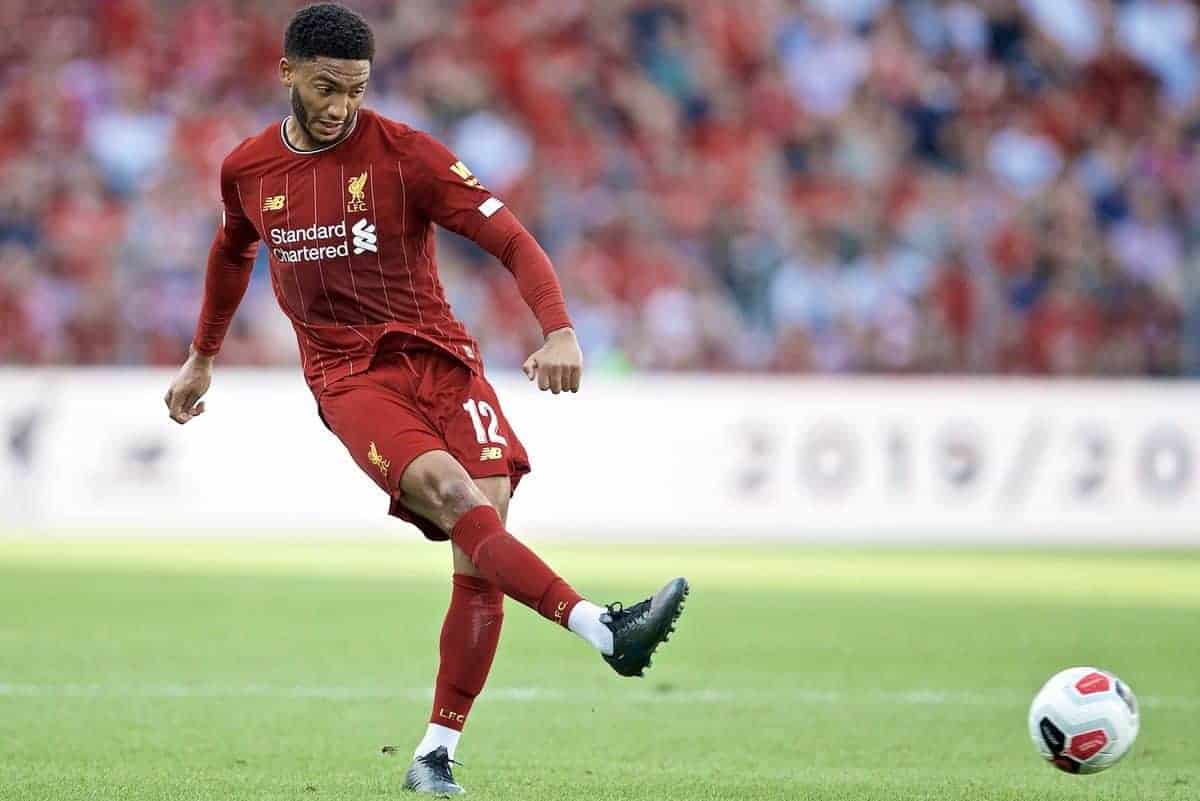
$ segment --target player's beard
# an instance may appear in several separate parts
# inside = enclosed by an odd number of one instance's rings
[[[290,93],[290,99],[293,112],[293,117],[302,130],[312,143],[327,146],[340,142],[351,128],[356,112],[352,112],[342,127],[338,135],[332,142],[322,143],[309,126],[309,115],[297,88],[293,86]]]

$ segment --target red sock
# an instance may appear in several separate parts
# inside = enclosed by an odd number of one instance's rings
[[[431,722],[461,731],[475,699],[483,689],[497,648],[503,617],[503,596],[497,587],[481,578],[454,573],[452,595],[440,636],[440,664],[436,681]]]
[[[451,538],[470,558],[482,575],[507,595],[535,610],[544,617],[566,627],[570,611],[583,598],[531,550],[506,531],[495,509],[485,505],[472,509],[459,519],[451,533]]]

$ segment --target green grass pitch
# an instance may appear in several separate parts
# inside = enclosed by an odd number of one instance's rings
[[[473,799],[627,801],[739,799],[1094,801],[1200,799],[1196,735],[1200,728],[1200,553],[813,550],[789,546],[650,546],[547,544],[539,549],[570,581],[597,601],[636,600],[676,573],[689,576],[694,588],[677,633],[644,680],[620,679],[581,642],[510,601],[496,667],[460,746],[457,776]],[[407,753],[424,729],[442,612],[448,596],[448,548],[398,539],[348,542],[0,540],[0,798],[29,800],[407,799],[400,786],[407,759],[380,756],[380,746],[394,743]],[[1107,773],[1082,778],[1062,775],[1036,758],[1024,724],[1028,704],[1041,682],[1057,669],[1091,663],[1114,670],[1132,685],[1143,702],[1142,734],[1131,756]]]

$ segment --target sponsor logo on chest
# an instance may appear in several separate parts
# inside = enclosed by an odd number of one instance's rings
[[[263,212],[275,212],[267,222],[276,224],[265,231],[272,257],[278,262],[295,264],[379,253],[379,234],[369,217],[371,192],[369,169],[345,178],[338,184],[342,189],[337,215],[329,224],[295,225],[296,218],[302,214],[312,220],[312,203],[317,195],[290,197],[282,194],[266,197],[262,204]],[[326,194],[322,192],[320,209],[326,214],[331,210],[325,200]],[[292,195],[300,190],[293,184]]]
[[[360,218],[348,228],[345,220],[332,225],[313,225],[302,228],[272,227],[268,231],[272,254],[277,261],[289,263],[316,261],[369,253],[378,253],[378,237],[375,226],[365,218]]]
[[[375,226],[369,224],[365,218],[359,220],[353,227],[352,231],[353,235],[354,253],[359,255],[365,252],[378,253],[377,238],[375,231]]]

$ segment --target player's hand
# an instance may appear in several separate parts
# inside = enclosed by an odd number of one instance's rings
[[[184,424],[205,411],[205,404],[200,400],[210,387],[212,375],[213,363],[212,357],[202,355],[193,350],[171,384],[164,398],[171,419],[180,424]]]
[[[545,344],[526,360],[522,369],[531,382],[536,379],[540,390],[548,390],[555,394],[566,391],[577,392],[580,386],[582,374],[582,353],[572,328],[564,328],[550,333],[546,339]]]

